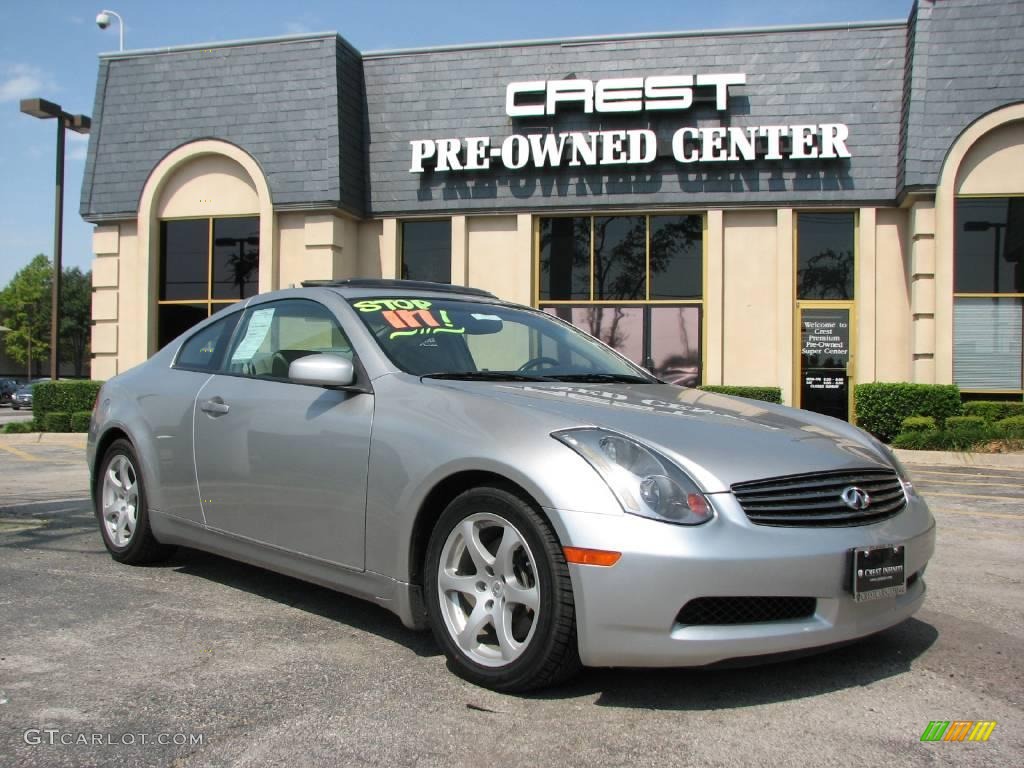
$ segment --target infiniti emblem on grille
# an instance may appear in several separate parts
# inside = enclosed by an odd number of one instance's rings
[[[844,489],[840,496],[841,500],[850,508],[854,510],[864,510],[870,505],[871,501],[870,495],[865,490],[851,486]]]

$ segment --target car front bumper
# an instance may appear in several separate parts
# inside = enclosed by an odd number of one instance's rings
[[[925,592],[923,571],[934,550],[935,523],[923,500],[913,497],[905,510],[892,518],[869,526],[830,528],[787,528],[753,525],[730,493],[710,495],[717,518],[697,527],[677,526],[624,514],[595,514],[547,510],[564,545],[619,551],[623,557],[612,567],[569,565],[575,597],[580,657],[587,666],[702,666],[732,659],[793,652],[849,641],[886,629],[910,617],[922,604]],[[803,618],[740,624],[680,624],[676,618],[690,600],[709,597],[808,597],[816,599],[814,614]],[[905,574],[911,580],[904,595],[857,603],[851,593],[851,548],[890,544],[905,544]]]

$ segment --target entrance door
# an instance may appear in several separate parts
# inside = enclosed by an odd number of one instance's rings
[[[798,407],[848,421],[851,415],[853,367],[852,304],[811,304],[804,302],[798,306],[798,322],[800,330],[798,394]]]

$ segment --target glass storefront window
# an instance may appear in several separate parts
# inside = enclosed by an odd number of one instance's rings
[[[693,305],[675,307],[655,306],[650,308],[650,358],[654,375],[672,384],[690,387],[698,386],[701,381],[701,307]]]
[[[403,222],[401,234],[402,279],[447,283],[451,283],[451,219],[440,220]]]
[[[545,300],[586,300],[590,298],[590,246],[591,222],[589,217],[541,218],[540,225],[540,299]]]
[[[1024,298],[956,297],[954,301],[954,380],[961,388],[984,390],[1019,390],[1023,388],[1022,371],[1024,360],[1022,353],[1024,333]]]
[[[960,198],[955,203],[955,266],[954,289],[955,293],[987,294],[1024,293],[1024,197],[1005,198]]]
[[[854,253],[855,217],[853,212],[802,212],[797,214],[797,298],[801,300],[854,300]]]
[[[158,291],[157,334],[159,347],[163,346],[196,323],[223,308],[242,299],[257,295],[259,279],[259,217],[226,217],[215,219],[210,218],[169,220],[160,222],[160,273]]]
[[[646,237],[646,221],[644,216],[619,216],[615,217],[595,217],[593,227],[594,250],[593,271],[593,300],[644,300],[647,294]]]
[[[703,216],[692,214],[690,215],[650,216],[650,296],[651,300],[701,299],[703,291]]]

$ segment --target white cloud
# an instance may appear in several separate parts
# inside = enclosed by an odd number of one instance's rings
[[[67,159],[75,161],[83,160],[87,157],[88,141],[89,136],[69,131],[65,133],[67,143],[66,147]]]
[[[44,95],[40,92],[46,90],[51,91],[55,89],[54,83],[39,68],[23,64],[17,64],[6,67],[0,80],[0,102],[15,101],[20,99]]]
[[[305,23],[301,21],[290,21],[285,23],[285,29],[288,34],[303,34],[311,31]]]

